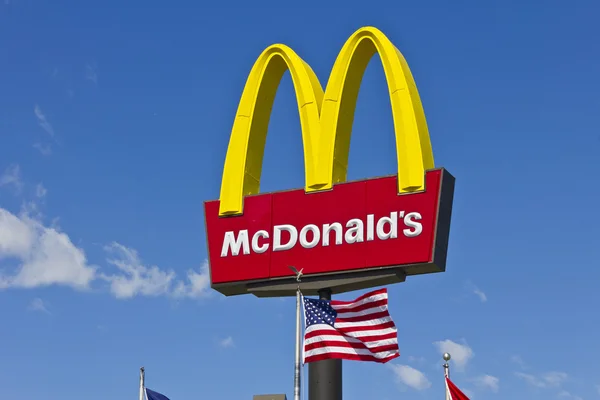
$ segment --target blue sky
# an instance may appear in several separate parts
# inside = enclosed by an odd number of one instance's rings
[[[118,2],[3,0],[0,9],[0,397],[15,400],[45,397],[67,400],[133,399],[137,392],[139,366],[146,366],[148,386],[176,400],[193,398],[248,399],[258,393],[292,393],[294,299],[225,298],[207,286],[203,201],[218,198],[222,166],[233,118],[245,79],[256,57],[269,43],[282,42],[297,50],[324,82],[344,40],[358,27],[371,24],[383,30],[404,54],[416,80],[426,112],[437,166],[447,167],[457,180],[447,272],[412,278],[390,289],[390,310],[397,325],[402,356],[388,365],[344,362],[344,399],[438,399],[443,397],[442,351],[450,349],[452,379],[475,399],[600,399],[600,377],[597,373],[600,299],[598,182],[600,153],[599,84],[600,56],[597,1],[518,1],[490,2],[348,2],[335,8],[281,8],[227,4],[229,8],[211,9],[189,0],[170,3],[155,0]],[[367,69],[358,102],[350,156],[349,179],[394,173],[396,166],[389,99],[380,62],[376,57]],[[303,187],[302,152],[298,117],[290,79],[286,74],[274,106],[263,170],[263,191]],[[347,300],[360,293],[339,296]]]

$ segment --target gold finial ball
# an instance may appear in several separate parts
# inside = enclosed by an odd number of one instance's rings
[[[449,353],[445,353],[443,354],[443,358],[445,361],[449,361],[451,359],[451,355]]]

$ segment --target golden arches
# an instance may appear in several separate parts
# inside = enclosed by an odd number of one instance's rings
[[[374,28],[369,27],[360,29],[349,38],[340,52],[333,67],[326,89],[324,102],[321,113],[321,147],[320,158],[322,162],[319,171],[328,176],[332,183],[344,182],[346,178],[350,141],[356,103],[363,75],[370,60],[375,53],[379,53],[388,85],[394,123],[398,164],[399,193],[422,190],[424,186],[424,170],[434,168],[433,156],[425,117],[416,86],[409,68],[403,56],[382,32]]]
[[[273,102],[282,76],[286,70],[290,71],[296,94],[302,131],[305,163],[305,174],[307,181],[315,181],[314,174],[317,168],[316,164],[315,149],[318,144],[320,125],[319,116],[323,95],[323,91],[317,77],[309,66],[290,48],[284,45],[277,44],[269,47],[259,56],[250,73],[240,100],[232,130],[223,173],[220,200],[220,215],[238,214],[242,212],[243,195],[259,193],[259,188],[266,137]]]
[[[291,48],[280,44],[270,46],[259,56],[250,73],[242,95],[232,130],[223,173],[220,200],[220,215],[234,215],[242,213],[243,196],[259,192],[263,156],[271,109],[279,83],[284,72],[289,69],[294,84],[300,117],[304,150],[305,172],[305,190],[309,192],[331,188],[334,183],[346,181],[346,177],[350,140],[356,102],[363,74],[370,59],[376,52],[380,54],[389,89],[395,130],[398,165],[398,193],[424,190],[424,171],[435,167],[425,117],[416,87],[408,66],[402,55],[382,32],[372,26],[358,29],[346,42],[336,60],[324,94],[318,79],[308,64],[301,59]]]

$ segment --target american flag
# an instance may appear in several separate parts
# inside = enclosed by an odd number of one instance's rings
[[[303,297],[306,328],[304,338],[304,363],[333,358],[384,363],[399,356],[399,351],[397,337],[397,330],[388,311],[388,298],[387,289],[381,289],[364,294],[353,301],[319,300]]]

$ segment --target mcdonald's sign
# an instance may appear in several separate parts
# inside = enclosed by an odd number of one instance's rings
[[[335,62],[325,92],[310,66],[290,48],[282,44],[275,44],[264,50],[252,67],[239,103],[225,160],[219,200],[205,202],[205,216],[212,288],[226,295],[252,293],[258,296],[295,295],[296,284],[290,266],[303,270],[303,293],[311,294],[322,288],[331,288],[334,293],[405,281],[405,276],[444,271],[445,267],[455,179],[443,168],[435,168],[428,130],[420,98],[410,70],[402,54],[381,31],[371,26],[356,31],[343,46]],[[394,124],[398,169],[397,175],[346,183],[349,148],[356,101],[365,67],[376,52],[380,55],[388,85]],[[290,72],[297,97],[304,151],[305,189],[259,194],[263,154],[272,105],[282,76],[286,70]]]

